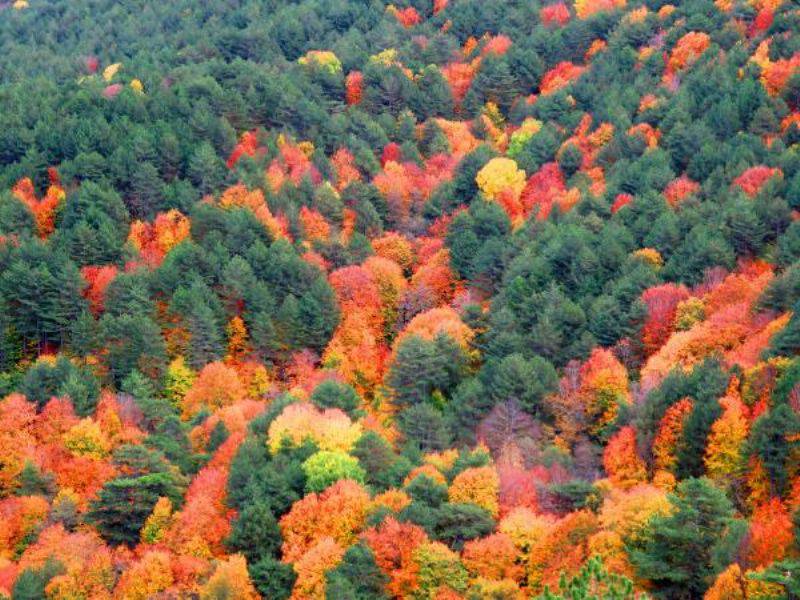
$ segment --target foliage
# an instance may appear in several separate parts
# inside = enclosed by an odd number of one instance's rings
[[[707,589],[715,573],[712,558],[715,547],[721,544],[732,514],[731,502],[706,479],[687,479],[679,484],[674,495],[669,496],[674,509],[669,514],[653,517],[640,543],[632,550],[631,557],[639,575],[653,581],[658,587],[658,596],[666,598],[681,598],[688,592],[699,595]]]
[[[553,597],[763,598],[797,594],[795,518],[800,501],[800,221],[800,14],[786,0],[534,0],[523,2],[404,0],[391,5],[351,0],[126,3],[19,0],[0,6],[0,591],[3,598],[490,598]]]

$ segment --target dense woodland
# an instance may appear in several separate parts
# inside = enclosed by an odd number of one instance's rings
[[[791,0],[397,0],[394,5],[375,0],[17,0],[0,6],[0,597],[15,600],[198,599],[207,600],[472,600],[563,599],[765,600],[800,598],[800,8]]]

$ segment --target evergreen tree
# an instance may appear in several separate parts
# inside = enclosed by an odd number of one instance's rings
[[[355,600],[388,600],[389,596],[384,589],[389,579],[376,565],[373,553],[367,545],[362,542],[350,547],[346,552],[341,562],[337,567],[326,574],[326,598],[332,600],[340,598],[347,598]]]
[[[231,532],[226,541],[226,545],[231,552],[241,552],[247,559],[249,564],[256,564],[263,558],[275,557],[279,554],[281,538],[276,519],[268,505],[263,500],[247,504],[232,523]]]
[[[653,582],[655,595],[659,598],[681,600],[701,597],[712,582],[715,575],[712,560],[715,548],[721,541],[733,514],[732,505],[723,492],[718,489],[706,478],[697,479],[691,478],[681,482],[670,499],[673,509],[670,514],[655,516],[650,522],[641,542],[630,549],[630,557],[640,576]]]
[[[169,498],[175,506],[180,504],[185,486],[185,479],[158,452],[139,446],[126,445],[117,449],[114,455],[114,464],[120,472],[119,476],[105,483],[91,507],[87,517],[106,540],[114,544],[127,544],[132,545],[138,543],[140,530],[159,498],[163,496]]]
[[[271,557],[266,557],[253,564],[248,565],[248,570],[252,581],[258,591],[265,600],[287,600],[291,595],[293,586],[297,576],[292,566]]]
[[[789,477],[787,471],[798,450],[797,436],[800,432],[800,418],[787,403],[773,407],[770,411],[758,418],[753,426],[749,441],[751,450],[761,461],[769,476],[770,485],[774,494],[782,495],[787,485]]]
[[[45,593],[45,589],[50,580],[57,576],[65,573],[66,569],[60,561],[51,556],[47,558],[46,562],[39,568],[28,567],[21,572],[14,583],[12,591],[12,596],[13,600],[40,600],[46,597]]]

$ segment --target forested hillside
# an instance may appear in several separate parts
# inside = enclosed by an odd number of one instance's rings
[[[794,0],[462,0],[125,0],[20,0],[0,3],[0,600],[189,600],[469,600],[570,599],[760,600],[800,598],[800,9]]]

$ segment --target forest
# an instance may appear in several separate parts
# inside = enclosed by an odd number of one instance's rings
[[[788,600],[800,598],[800,7],[792,0],[172,0],[0,0],[0,600]]]

